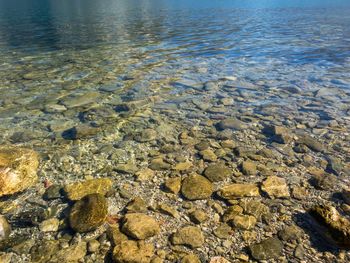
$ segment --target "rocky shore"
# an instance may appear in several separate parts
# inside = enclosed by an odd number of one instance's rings
[[[350,92],[338,89],[317,88],[302,90],[296,86],[276,88],[259,81],[253,84],[232,76],[202,83],[179,80],[168,84],[176,88],[176,93],[168,90],[150,92],[149,96],[138,98],[129,90],[129,99],[111,100],[106,94],[115,92],[113,88],[76,95],[64,96],[31,110],[48,114],[57,122],[43,123],[47,129],[38,129],[36,135],[23,130],[4,133],[1,138],[0,157],[0,262],[87,262],[147,263],[174,262],[188,263],[269,262],[350,262]],[[107,103],[97,103],[104,96]],[[4,108],[0,113],[3,117],[7,114]]]

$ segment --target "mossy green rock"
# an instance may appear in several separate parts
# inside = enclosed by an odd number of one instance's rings
[[[209,180],[202,176],[198,175],[191,175],[186,178],[183,181],[181,189],[181,192],[184,197],[190,200],[195,200],[206,199],[210,197],[212,195],[213,191],[213,186],[211,182]]]
[[[100,226],[104,223],[107,216],[108,210],[108,206],[106,198],[100,194],[91,194],[87,195],[80,200],[76,202],[72,208],[69,216],[69,220],[71,228],[77,232],[86,232],[94,230]]]

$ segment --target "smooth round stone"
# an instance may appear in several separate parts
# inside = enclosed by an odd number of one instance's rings
[[[190,200],[195,200],[206,199],[210,197],[212,195],[213,191],[213,186],[211,182],[209,180],[202,176],[198,175],[191,175],[186,178],[183,181],[181,189],[181,192],[184,197]]]
[[[232,171],[223,164],[219,163],[215,164],[214,164],[207,167],[204,172],[205,177],[209,179],[212,182],[217,182],[222,181],[229,177],[231,174],[232,176]]]
[[[87,195],[80,200],[76,202],[72,208],[69,217],[70,226],[77,232],[88,232],[94,230],[100,226],[104,223],[107,216],[108,210],[108,206],[106,198],[100,194],[91,194]]]

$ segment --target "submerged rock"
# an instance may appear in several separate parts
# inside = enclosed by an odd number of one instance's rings
[[[186,226],[180,229],[173,235],[171,240],[173,245],[184,245],[193,248],[201,247],[203,245],[204,241],[204,237],[202,232],[199,228],[192,226]]]
[[[202,176],[198,175],[190,175],[184,179],[182,183],[181,192],[185,198],[186,198],[190,200],[196,200],[205,199],[209,198],[212,194],[213,190],[213,186],[211,182],[209,180]]]
[[[275,259],[282,255],[283,245],[281,241],[277,238],[276,237],[272,237],[267,239],[266,239],[260,243],[254,244],[249,247],[252,255],[254,259],[258,260],[262,260]]]
[[[20,192],[32,186],[36,183],[37,179],[37,170],[39,165],[39,161],[38,154],[32,150],[13,146],[0,146],[0,196],[8,195]]]
[[[229,177],[231,174],[232,176],[232,171],[222,163],[218,163],[216,164],[210,165],[205,169],[204,174],[211,182],[217,182],[222,181]]]
[[[261,189],[268,194],[270,198],[285,198],[290,196],[288,187],[285,179],[280,177],[274,176],[269,176],[262,184]]]
[[[217,125],[217,129],[220,130],[230,129],[237,130],[242,130],[247,128],[247,125],[243,122],[235,118],[229,118],[231,119],[227,119],[220,121]]]
[[[336,208],[328,205],[320,205],[316,206],[310,210],[310,213],[316,220],[327,228],[329,232],[328,235],[335,240],[338,245],[350,248],[350,221],[339,213]]]
[[[68,198],[69,199],[75,201],[75,200],[79,200],[85,196],[89,194],[99,194],[104,195],[111,190],[112,185],[112,181],[110,179],[106,178],[100,178],[98,179],[93,179],[80,182],[76,182],[69,184],[65,185],[63,190]]]
[[[185,256],[181,259],[181,263],[201,263],[201,262],[198,257],[194,254],[189,254]]]
[[[108,206],[106,198],[100,194],[89,194],[84,197],[80,200],[75,203],[70,212],[69,218],[70,226],[77,232],[88,232],[94,230],[100,226],[104,223],[107,216],[108,210]]]
[[[154,246],[151,244],[146,243],[142,241],[135,241],[127,240],[129,241],[124,241],[119,244],[114,248],[113,253],[113,258],[115,262],[120,263],[149,263],[154,254]]]
[[[122,229],[121,227],[122,232],[131,237],[137,239],[141,240],[146,239],[155,235],[159,234],[160,230],[159,224],[151,217],[147,215],[140,213],[131,213],[124,216],[123,222]]]
[[[260,196],[259,189],[256,184],[232,184],[222,187],[218,192],[219,196],[220,196],[226,199],[230,199],[246,197],[255,197]]]

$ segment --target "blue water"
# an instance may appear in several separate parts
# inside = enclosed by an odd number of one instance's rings
[[[142,0],[60,0],[0,0],[0,107],[0,116],[17,118],[3,125],[4,129],[13,123],[33,126],[35,122],[42,124],[42,118],[52,118],[26,109],[43,109],[46,100],[60,104],[60,98],[77,93],[100,90],[101,86],[119,87],[132,90],[133,96],[139,98],[156,95],[160,88],[173,89],[177,87],[171,84],[174,79],[196,82],[215,80],[225,76],[233,76],[252,84],[260,83],[270,87],[296,86],[302,90],[314,90],[325,87],[350,90],[350,0],[314,0],[310,1],[282,0]],[[114,94],[106,98],[104,102],[119,101],[123,94]],[[126,85],[123,80],[131,78],[133,82]]]

